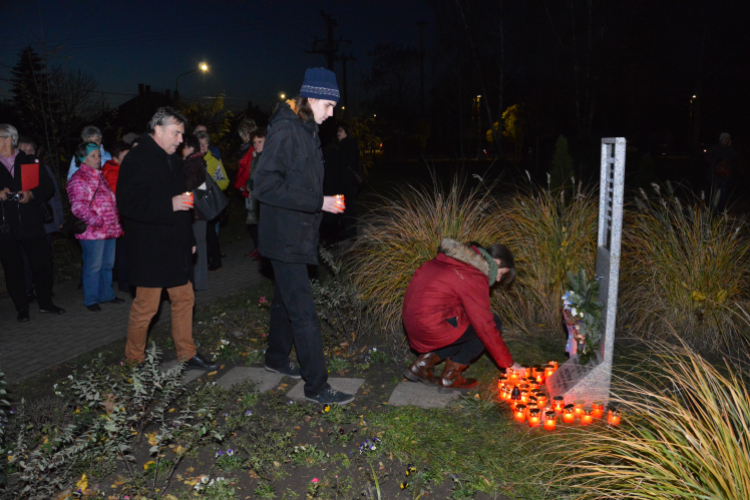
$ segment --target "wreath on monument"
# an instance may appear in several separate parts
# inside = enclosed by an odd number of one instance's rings
[[[577,354],[580,365],[588,364],[598,347],[602,333],[602,304],[597,300],[599,291],[599,283],[595,278],[588,280],[585,272],[581,267],[576,274],[569,271],[567,274],[569,290],[562,296],[563,304],[562,310],[569,336],[568,352],[572,355]]]

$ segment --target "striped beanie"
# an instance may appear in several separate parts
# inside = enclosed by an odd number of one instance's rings
[[[325,68],[320,67],[318,68],[310,68],[306,70],[303,84],[300,91],[300,96],[304,97],[328,100],[339,102],[340,94],[335,73]]]

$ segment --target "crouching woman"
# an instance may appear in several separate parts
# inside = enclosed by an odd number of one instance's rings
[[[407,379],[439,386],[439,392],[466,391],[476,386],[477,380],[464,378],[462,374],[486,349],[499,367],[522,369],[513,359],[501,337],[501,323],[499,317],[493,314],[490,307],[490,289],[494,284],[509,285],[515,277],[514,259],[510,250],[503,245],[494,244],[484,248],[476,244],[465,245],[446,237],[441,243],[438,255],[417,269],[406,291],[402,312],[404,324],[410,345],[420,355],[403,374]],[[433,376],[433,367],[445,360],[442,377]]]

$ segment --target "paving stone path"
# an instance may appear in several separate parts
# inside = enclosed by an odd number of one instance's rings
[[[125,338],[130,307],[132,300],[129,294],[117,293],[127,301],[121,304],[104,304],[100,313],[89,312],[83,305],[83,294],[74,280],[54,287],[55,303],[67,311],[62,316],[40,315],[34,303],[30,310],[31,322],[18,323],[14,306],[9,298],[0,299],[0,366],[8,383],[15,383],[42,371],[108,344]],[[229,256],[223,261],[224,269],[209,274],[209,290],[196,293],[196,306],[205,305],[257,285],[266,279],[260,274],[260,265],[257,261],[245,258],[249,244],[245,241],[223,246],[222,250]],[[396,386],[387,403],[396,406],[413,405],[427,408],[445,406],[459,394],[442,395],[438,393],[436,387],[405,381]],[[253,382],[257,392],[265,392],[278,386],[284,376],[253,367],[236,367],[223,374],[215,383],[225,388],[249,380]],[[334,389],[356,394],[364,383],[364,379],[330,377],[329,382]],[[303,382],[299,381],[287,394],[290,400],[304,401]],[[158,322],[168,322],[170,318],[170,303],[166,299],[161,305]],[[190,383],[200,378],[206,372],[190,370],[185,372],[185,383]],[[178,362],[170,361],[161,365],[165,369],[173,367]]]
[[[54,303],[67,310],[65,314],[58,316],[39,314],[36,303],[32,303],[30,310],[31,321],[24,323],[17,323],[15,307],[9,298],[0,298],[0,366],[8,383],[15,383],[46,369],[74,358],[117,340],[125,339],[129,312],[132,301],[131,295],[120,292],[116,294],[126,301],[121,304],[103,304],[101,312],[90,312],[84,307],[82,290],[78,290],[76,280],[54,286]],[[200,306],[212,303],[221,298],[235,294],[260,283],[266,279],[260,273],[260,262],[244,257],[251,247],[247,240],[222,246],[222,250],[228,256],[223,261],[224,269],[209,274],[209,290],[196,292],[196,305]],[[170,303],[165,300],[161,305],[158,322],[168,322],[170,318]]]

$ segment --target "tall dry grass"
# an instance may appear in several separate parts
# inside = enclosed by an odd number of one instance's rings
[[[445,189],[433,178],[433,186],[428,188],[404,187],[391,197],[381,196],[379,206],[361,219],[361,228],[357,243],[352,250],[346,268],[388,339],[402,339],[401,310],[404,294],[414,272],[421,265],[436,256],[442,238],[447,237],[462,242],[476,241],[482,244],[489,244],[503,239],[497,221],[492,215],[497,213],[494,200],[490,194],[492,186],[469,187],[464,179],[455,178],[449,188]]]
[[[627,321],[643,336],[661,338],[674,330],[695,348],[718,350],[738,339],[744,325],[735,311],[738,306],[747,308],[750,279],[750,243],[745,222],[710,210],[700,199],[693,199],[687,205],[674,195],[670,185],[666,185],[667,192],[661,195],[657,186],[656,194],[648,196],[644,190],[636,199],[637,210],[627,211],[623,237],[623,256],[620,286],[620,302]]]
[[[492,306],[502,312],[502,317],[522,329],[539,322],[554,324],[560,321],[561,298],[566,288],[566,273],[582,267],[593,272],[595,267],[598,209],[598,199],[593,189],[585,189],[579,184],[572,197],[569,190],[555,190],[533,187],[515,196],[498,207],[495,219],[502,229],[503,241],[515,254],[517,273],[517,280],[507,292],[494,294]]]
[[[558,465],[564,477],[559,481],[575,491],[577,499],[664,499],[747,500],[750,496],[750,395],[737,367],[728,363],[721,372],[689,347],[660,344],[653,346],[653,354],[638,367],[638,375],[612,386],[617,395],[615,402],[626,410],[622,425],[612,429],[599,427],[581,428],[564,437],[555,450],[561,456]]]

